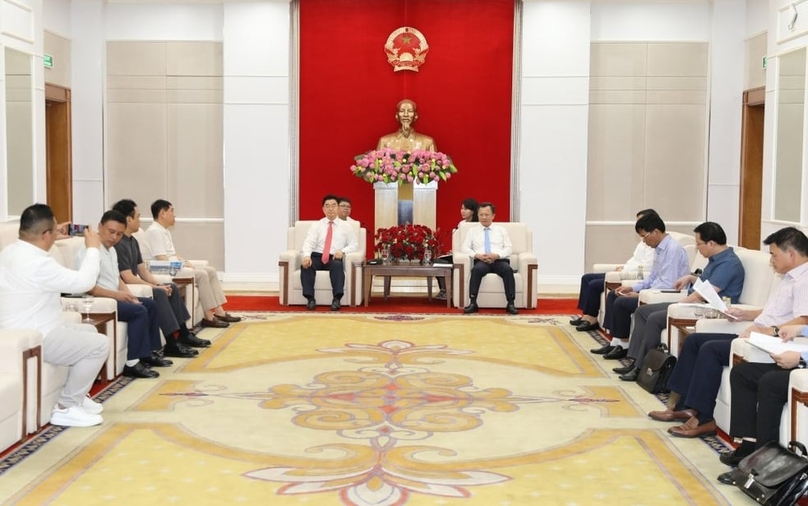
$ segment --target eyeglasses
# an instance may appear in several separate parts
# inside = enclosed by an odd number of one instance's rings
[[[645,241],[647,237],[653,233],[654,232],[648,232],[645,234],[640,236],[641,238],[641,240]]]
[[[350,209],[351,207],[351,205],[347,204],[341,204],[338,206],[342,208],[346,208]]]
[[[707,242],[698,242],[698,240],[695,244],[697,247],[700,246],[707,244]]]

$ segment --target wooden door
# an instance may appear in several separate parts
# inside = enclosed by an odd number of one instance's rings
[[[72,221],[72,165],[71,134],[71,94],[69,89],[46,83],[46,164],[47,186],[47,203],[52,209],[59,223]]]
[[[759,250],[761,246],[760,230],[761,226],[761,215],[763,152],[765,97],[765,88],[757,88],[744,92],[743,98],[742,132],[739,213],[739,245],[750,249]]]

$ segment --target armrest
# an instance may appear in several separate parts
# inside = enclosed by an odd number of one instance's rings
[[[198,268],[205,267],[209,265],[209,262],[206,260],[187,260],[185,261],[191,264],[196,268]]]
[[[289,275],[301,267],[302,255],[299,251],[293,250],[288,250],[281,253],[279,258],[279,262],[287,262],[289,266]]]
[[[165,284],[173,282],[173,278],[170,275],[166,274],[158,274],[152,273],[152,275],[158,283]],[[179,272],[177,277],[193,277],[191,276],[179,276]]]
[[[90,313],[109,313],[117,311],[117,303],[114,299],[103,297],[94,297],[94,303]],[[68,305],[73,304],[79,312],[83,312],[81,305],[81,298],[66,297],[62,297],[61,302],[64,310]],[[64,312],[68,315],[71,311]]]
[[[696,332],[726,333],[727,334],[739,334],[752,325],[752,322],[746,321],[731,321],[721,318],[710,319],[706,318],[700,318],[696,324]]]
[[[639,300],[641,304],[651,304],[669,302],[675,302],[679,301],[687,295],[685,290],[679,292],[671,293],[664,293],[658,289],[648,289],[640,291]]]
[[[134,295],[138,297],[153,298],[153,291],[151,285],[137,284],[127,284],[127,286]]]
[[[471,263],[472,265],[471,259],[468,255],[461,253],[453,253],[452,258],[453,264],[460,265],[465,265],[464,270],[466,277],[470,276],[471,268]]]
[[[527,276],[528,270],[528,265],[537,265],[538,263],[537,256],[532,253],[522,253],[519,255],[517,269],[523,276]]]
[[[599,264],[594,264],[592,272],[597,273],[607,273],[613,271],[615,271],[624,264],[605,264],[601,263]]]
[[[635,272],[610,271],[606,273],[605,278],[605,282],[610,283],[620,283],[626,285],[622,282],[629,281],[629,285],[633,285],[633,282],[637,280],[637,273]]]
[[[0,370],[14,374],[18,374],[22,378],[22,370],[23,352],[40,345],[42,341],[42,337],[40,332],[33,330],[9,329],[4,329],[0,331]]]
[[[735,338],[732,343],[730,358],[730,366],[732,366],[732,356],[737,354],[743,357],[747,362],[768,363],[773,363],[774,361],[768,353],[749,343],[748,339]]]
[[[357,262],[361,264],[365,259],[365,251],[355,251],[357,252],[352,252],[345,255],[343,262],[344,266],[349,270],[350,266]]]

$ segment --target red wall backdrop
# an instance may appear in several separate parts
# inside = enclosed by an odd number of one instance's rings
[[[406,97],[417,102],[419,117],[414,129],[434,138],[439,150],[451,156],[460,172],[438,187],[438,227],[443,231],[451,230],[459,220],[460,201],[468,197],[497,204],[497,221],[509,221],[514,0],[300,0],[300,219],[322,218],[321,199],[327,192],[349,197],[353,203],[353,218],[360,220],[372,236],[374,230],[373,187],[348,171],[355,155],[375,148],[379,137],[399,128],[394,116],[397,102]],[[426,37],[430,50],[419,72],[404,71],[394,72],[385,55],[384,45],[390,33],[401,26],[413,26]]]

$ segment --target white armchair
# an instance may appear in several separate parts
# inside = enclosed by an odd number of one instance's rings
[[[497,222],[496,224],[505,228],[508,232],[512,245],[510,264],[514,271],[515,285],[515,306],[519,308],[534,308],[537,302],[538,278],[538,262],[533,250],[533,234],[523,223],[511,222]],[[471,258],[461,252],[467,231],[479,223],[462,223],[452,238],[453,263],[460,266],[453,277],[453,301],[455,306],[462,308],[469,303],[469,285],[472,262]],[[481,307],[504,308],[507,302],[502,281],[496,274],[488,274],[482,280],[476,303]]]
[[[279,277],[280,305],[304,305],[307,301],[303,295],[300,275],[302,256],[302,248],[309,228],[318,221],[297,221],[293,227],[289,227],[287,234],[287,250],[281,253],[279,261]],[[366,257],[366,229],[359,226],[359,221],[349,222],[355,225],[359,247],[359,251],[347,254],[343,260],[345,272],[345,285],[342,303],[353,306],[362,304],[362,272],[361,265]],[[317,271],[315,285],[315,298],[319,304],[330,304],[333,297],[328,271]]]
[[[38,426],[36,417],[39,400],[37,396],[37,388],[39,381],[38,361],[41,357],[41,336],[37,331],[5,329],[0,331],[0,383],[0,452],[16,443],[28,434],[35,432]],[[28,412],[33,413],[29,418]]]
[[[155,278],[162,283],[173,282],[177,284],[179,289],[184,291],[184,299],[186,308],[191,316],[189,327],[192,327],[200,322],[204,315],[204,311],[201,305],[198,292],[194,280],[193,269],[182,268],[173,278],[167,274],[154,274]],[[140,229],[132,235],[138,242],[139,248],[144,262],[150,260],[153,256],[145,239],[145,231]],[[205,266],[209,263],[204,260],[191,260],[191,264],[201,267]]]

